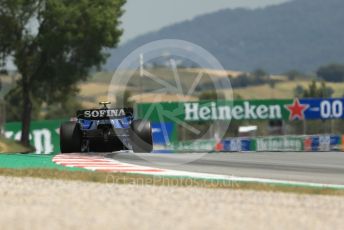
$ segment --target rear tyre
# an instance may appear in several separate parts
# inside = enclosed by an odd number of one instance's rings
[[[151,125],[149,121],[138,120],[134,120],[131,124],[130,129],[130,138],[132,147],[134,152],[137,153],[149,153],[153,150],[152,135]]]
[[[74,122],[66,122],[60,126],[60,145],[61,153],[66,153],[81,152],[81,145],[82,141],[80,125],[78,123]]]

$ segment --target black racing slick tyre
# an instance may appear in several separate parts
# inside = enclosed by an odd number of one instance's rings
[[[135,153],[148,153],[152,152],[153,148],[152,135],[151,123],[149,121],[139,120],[135,120],[131,123],[130,132],[130,137],[132,148]]]
[[[60,127],[60,147],[61,153],[68,153],[81,152],[81,147],[82,139],[80,126],[78,123],[74,122],[65,122],[67,123],[63,123]]]

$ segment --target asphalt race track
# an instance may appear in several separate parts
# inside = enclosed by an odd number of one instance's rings
[[[210,153],[206,154],[196,153],[174,154],[135,154],[128,152],[107,154],[106,156],[123,162],[145,166],[157,167],[169,169],[205,173],[217,174],[233,176],[248,177],[271,179],[296,181],[333,184],[339,184],[344,185],[344,152],[276,152],[244,153]]]

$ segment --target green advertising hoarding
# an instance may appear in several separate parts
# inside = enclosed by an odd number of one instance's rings
[[[162,103],[155,103],[139,104],[137,107],[138,115],[143,118],[148,118],[153,121],[172,121],[176,122],[180,121],[191,122],[197,121],[236,120],[311,120],[344,119],[344,98],[305,98],[301,99],[295,98],[293,99],[286,99],[248,100],[241,100],[227,101],[223,100],[211,101],[180,102]]]
[[[138,114],[140,118],[148,118],[152,121],[172,121],[176,122],[181,121],[203,121],[226,120],[257,120],[280,119],[288,120],[290,114],[287,108],[286,110],[286,105],[294,103],[292,99],[287,99],[283,100],[246,100],[224,101],[210,101],[186,102],[177,103],[179,102],[167,103],[149,103],[139,104],[137,107]]]
[[[263,120],[286,120],[290,121],[299,120],[316,120],[339,119],[344,119],[344,98],[305,98],[301,99],[296,98],[292,99],[271,99],[249,100],[236,100],[230,101],[226,100],[182,102],[145,103],[138,104],[135,110],[136,114],[139,118],[150,120],[155,125],[159,124],[162,127],[172,123],[174,127],[175,132],[173,136],[169,141],[174,142],[180,140],[179,132],[186,129],[190,130],[194,128],[192,123],[197,124],[204,122],[225,121],[235,121],[248,120],[252,121]],[[258,142],[263,149],[264,143],[271,144],[278,146],[277,141],[269,140],[263,140]],[[296,145],[291,149],[298,148],[300,145],[290,140],[290,142]]]
[[[44,121],[32,121],[30,129],[30,141],[31,145],[35,147],[36,150],[35,153],[40,154],[44,154],[57,153],[60,151],[59,146],[59,128],[61,124],[65,120],[48,120]],[[21,134],[21,122],[10,122],[5,124],[5,137],[16,140],[20,140]]]

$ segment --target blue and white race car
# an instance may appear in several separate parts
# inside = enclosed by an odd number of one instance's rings
[[[110,102],[101,102],[102,108],[100,109],[81,110],[77,111],[77,117],[76,121],[63,123],[60,128],[60,148],[62,153],[87,152],[110,152],[131,149],[135,152],[151,152],[153,148],[152,139],[152,133],[150,121],[136,120],[134,119],[133,110],[132,108],[108,108],[107,106]]]

